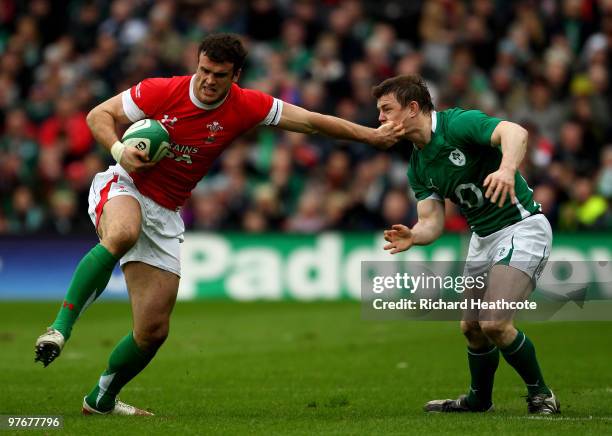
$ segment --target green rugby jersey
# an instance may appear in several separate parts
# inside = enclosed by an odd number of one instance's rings
[[[421,151],[415,146],[408,171],[409,182],[418,200],[433,198],[448,198],[459,206],[461,212],[467,219],[472,231],[481,236],[485,236],[517,222],[541,210],[540,205],[533,200],[533,192],[519,172],[515,173],[515,192],[518,200],[516,204],[512,204],[507,197],[502,209],[484,197],[486,190],[482,184],[489,174],[498,170],[502,157],[501,147],[491,146],[491,136],[500,119],[488,116],[481,111],[452,108],[441,112],[432,112],[432,139]]]

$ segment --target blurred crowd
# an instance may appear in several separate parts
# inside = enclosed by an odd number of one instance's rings
[[[420,73],[426,80],[438,110],[454,106],[478,109],[522,124],[530,131],[528,149],[522,170],[555,230],[612,229],[612,83],[612,0],[525,0],[521,1],[381,0],[248,0],[113,0],[0,0],[0,234],[48,233],[67,234],[92,231],[86,210],[89,185],[95,173],[104,170],[113,160],[94,142],[85,120],[87,112],[98,103],[147,77],[189,74],[195,71],[197,45],[210,32],[227,31],[242,34],[250,53],[240,83],[315,111],[332,114],[364,125],[377,126],[377,113],[370,87],[396,74]],[[326,230],[377,230],[394,223],[415,223],[416,207],[405,176],[412,145],[400,142],[389,152],[379,152],[364,144],[345,143],[262,127],[237,140],[198,186],[182,211],[188,229],[205,230],[283,231],[311,233]],[[463,232],[469,229],[455,207],[447,203],[447,231]]]

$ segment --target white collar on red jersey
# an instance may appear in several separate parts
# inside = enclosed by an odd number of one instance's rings
[[[190,81],[189,90],[189,96],[192,103],[196,106],[201,109],[207,110],[211,110],[217,108],[223,104],[229,95],[230,93],[229,91],[223,99],[216,103],[211,105],[201,102],[196,96],[194,91],[194,87],[195,75],[193,75]]]
[[[437,125],[437,120],[436,111],[434,110],[432,110],[431,115],[432,118],[431,131],[435,133]]]

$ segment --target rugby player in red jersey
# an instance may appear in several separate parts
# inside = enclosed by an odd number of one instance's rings
[[[83,400],[83,414],[147,415],[151,413],[120,402],[116,397],[121,389],[149,363],[168,335],[170,316],[177,297],[180,273],[179,244],[183,241],[184,225],[178,211],[197,183],[208,171],[215,160],[236,137],[258,125],[268,125],[295,132],[320,133],[331,137],[368,143],[381,148],[392,146],[404,132],[401,126],[388,122],[375,130],[334,117],[308,111],[255,90],[243,89],[236,84],[247,54],[238,38],[230,34],[215,34],[205,38],[199,48],[197,72],[190,76],[147,79],[95,107],[88,115],[87,120],[95,139],[110,151],[117,163],[94,177],[89,196],[89,213],[101,241],[82,258],[75,271],[64,301],[54,322],[36,342],[36,360],[47,366],[60,354],[77,318],[105,290],[115,265],[119,260],[126,279],[133,315],[133,330],[118,343],[110,355],[108,366],[88,395]],[[157,163],[147,162],[146,153],[120,143],[115,125],[131,123],[146,118],[158,120],[167,128],[171,141],[171,153]]]

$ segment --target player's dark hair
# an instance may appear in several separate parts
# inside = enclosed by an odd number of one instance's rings
[[[373,96],[377,99],[385,95],[393,94],[402,107],[406,107],[411,101],[416,101],[421,109],[425,113],[430,113],[434,108],[429,91],[422,77],[415,75],[402,75],[387,79],[378,85],[374,86],[372,90]]]
[[[198,60],[201,53],[205,53],[208,58],[214,62],[220,63],[229,62],[233,64],[233,72],[235,73],[243,67],[247,54],[247,52],[238,36],[230,33],[219,33],[209,35],[202,41],[198,49]]]

